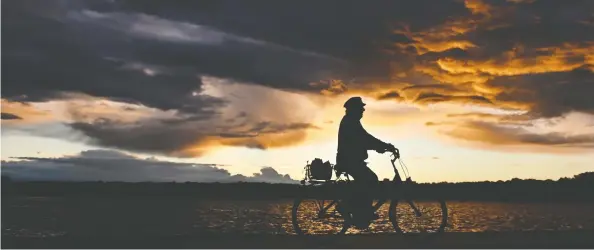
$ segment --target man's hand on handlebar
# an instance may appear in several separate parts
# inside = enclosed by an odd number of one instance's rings
[[[386,151],[388,152],[397,153],[398,151],[398,149],[393,145],[388,143],[386,146]]]
[[[393,145],[389,143],[386,143],[384,146],[384,148],[379,150],[375,150],[379,153],[381,153],[390,152],[397,156],[398,156],[398,149]]]
[[[399,150],[393,145],[388,143],[386,146],[386,150],[387,152],[391,152],[395,158],[394,157],[393,162],[394,160],[399,158],[400,157],[399,152]]]

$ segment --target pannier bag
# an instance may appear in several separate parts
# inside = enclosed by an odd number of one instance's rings
[[[321,158],[316,158],[309,164],[310,172],[309,170],[310,175],[310,179],[319,180],[330,180],[332,177],[332,167],[329,161],[323,162]]]

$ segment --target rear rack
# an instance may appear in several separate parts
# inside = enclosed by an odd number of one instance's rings
[[[314,185],[319,184],[334,183],[338,181],[342,180],[341,177],[345,177],[347,181],[350,181],[349,175],[343,172],[339,172],[335,166],[335,164],[330,164],[334,173],[335,179],[325,180],[320,180],[311,178],[311,173],[310,171],[311,163],[308,161],[305,167],[304,166],[305,174],[304,179],[299,182],[303,185],[307,184],[311,184]]]

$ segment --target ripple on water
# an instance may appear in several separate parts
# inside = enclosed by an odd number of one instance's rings
[[[67,201],[60,199],[27,199],[13,201],[7,206],[3,206],[2,234],[32,237],[50,237],[75,233],[110,233],[129,232],[167,234],[190,234],[201,232],[256,233],[279,234],[294,234],[291,218],[292,201],[198,201],[178,198],[165,200],[142,198],[111,201],[110,205],[100,205],[104,202]],[[550,230],[594,229],[594,203],[561,203],[557,204],[477,202],[449,202],[447,206],[449,211],[447,232],[513,231]],[[395,232],[388,218],[388,207],[386,203],[378,213],[380,219],[370,225],[370,230],[352,231],[356,233],[370,233]],[[316,230],[327,231],[333,229],[322,223],[314,224]],[[401,221],[413,228],[416,222],[404,216]]]

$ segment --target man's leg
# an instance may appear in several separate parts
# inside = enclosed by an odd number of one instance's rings
[[[353,177],[355,185],[357,186],[354,195],[356,198],[355,202],[361,212],[361,215],[371,215],[373,211],[372,212],[373,198],[373,192],[375,191],[378,184],[378,178],[376,174],[369,168],[364,164],[357,166],[353,166],[347,173]]]

